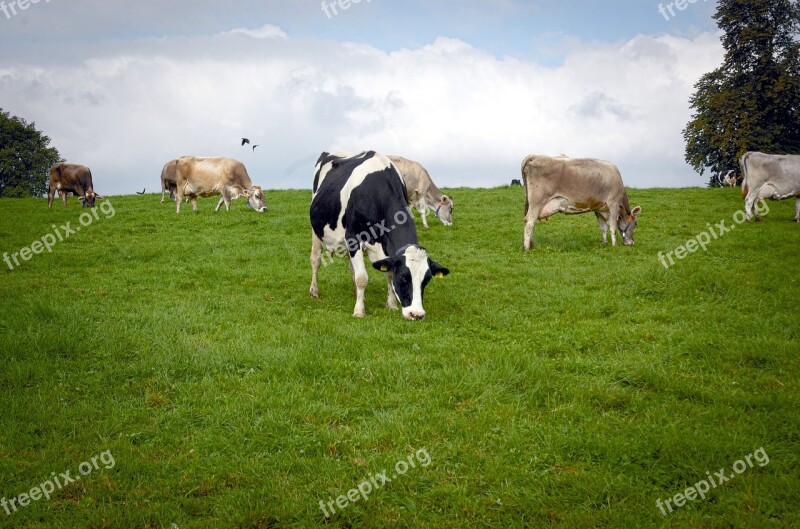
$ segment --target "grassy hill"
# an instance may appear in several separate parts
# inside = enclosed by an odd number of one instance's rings
[[[602,246],[594,215],[562,216],[536,226],[536,249],[522,252],[523,193],[517,188],[455,189],[455,226],[447,229],[435,220],[419,236],[433,258],[450,268],[452,274],[427,286],[425,321],[411,323],[385,308],[385,280],[371,268],[365,320],[351,318],[354,298],[344,259],[320,270],[320,300],[310,299],[308,191],[267,191],[268,214],[258,215],[237,200],[229,213],[213,211],[216,199],[200,200],[200,212],[177,215],[155,195],[112,197],[88,219],[76,200],[48,211],[45,199],[0,200],[0,251],[10,255],[51,233],[57,242],[0,275],[0,499],[18,499],[8,513],[0,506],[1,528],[88,527],[92,528],[463,527],[800,527],[800,274],[800,227],[792,222],[794,202],[772,203],[764,222],[740,225],[666,269],[658,258],[723,220],[728,228],[742,203],[738,189],[630,190],[632,204],[644,206],[633,248]],[[731,478],[683,507],[673,497],[722,469]],[[20,496],[68,471],[75,480],[24,506]],[[347,493],[370,482],[370,494]],[[673,500],[665,516],[655,502]],[[67,222],[75,233],[59,241]]]

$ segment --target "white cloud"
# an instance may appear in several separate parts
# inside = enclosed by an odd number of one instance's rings
[[[256,29],[239,28],[217,34],[220,36],[229,36],[242,35],[256,39],[269,39],[274,38],[285,39],[289,37],[281,28],[273,25],[268,24]]]
[[[388,53],[368,45],[289,39],[279,27],[268,25],[256,30],[234,30],[211,37],[172,37],[119,43],[80,62],[55,66],[36,64],[0,66],[0,90],[4,95],[4,109],[36,123],[69,160],[91,166],[99,193],[130,193],[140,188],[156,189],[162,164],[182,154],[235,156],[245,162],[254,180],[269,188],[309,188],[314,161],[321,150],[339,148],[352,151],[374,149],[421,160],[442,186],[495,186],[519,177],[519,161],[533,153],[599,157],[617,162],[629,186],[702,185],[703,181],[684,163],[681,131],[691,115],[687,102],[698,78],[721,63],[722,51],[716,35],[703,34],[693,38],[639,36],[622,44],[576,44],[560,67],[549,67],[511,57],[498,58],[457,39],[440,38],[425,46]],[[238,145],[242,135],[262,145],[256,152]]]

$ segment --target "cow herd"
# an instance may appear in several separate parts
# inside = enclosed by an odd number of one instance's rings
[[[348,256],[356,297],[354,317],[363,317],[365,313],[365,292],[368,280],[364,257],[368,258],[374,268],[385,273],[388,289],[386,307],[397,310],[399,302],[402,315],[407,321],[424,319],[423,294],[431,278],[447,276],[449,269],[430,258],[426,248],[420,245],[410,208],[418,209],[426,229],[429,210],[447,226],[453,225],[453,197],[441,192],[422,165],[405,158],[366,151],[354,155],[347,153],[322,153],[314,168],[310,217],[312,231],[310,296],[319,297],[318,276],[324,253]],[[521,170],[525,195],[524,250],[532,249],[535,223],[559,213],[570,214],[595,212],[604,244],[610,231],[612,245],[617,246],[617,230],[624,245],[634,245],[633,234],[643,208],[631,206],[618,168],[612,163],[600,160],[534,155],[523,159]],[[197,197],[220,195],[216,211],[224,204],[229,211],[231,200],[244,196],[249,207],[260,213],[268,211],[262,188],[254,185],[243,163],[233,159],[186,156],[166,163],[161,174],[162,204],[167,193],[174,199],[179,214],[183,200],[191,201],[193,210],[197,210]],[[739,159],[746,218],[760,218],[753,204],[764,199],[780,200],[796,196],[795,222],[800,222],[800,156],[748,152]],[[81,165],[58,163],[51,168],[48,207],[52,207],[55,192],[60,194],[65,206],[70,192],[81,198],[84,206],[91,207],[100,196],[94,192],[90,169]],[[728,173],[725,180],[736,183],[735,175]]]

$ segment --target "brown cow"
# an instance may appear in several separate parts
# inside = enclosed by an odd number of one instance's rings
[[[597,218],[604,244],[607,240],[607,232],[610,228],[612,245],[617,246],[616,231],[620,230],[625,245],[634,245],[633,234],[642,207],[631,208],[619,170],[613,163],[599,160],[570,158],[563,155],[558,157],[540,156],[529,156],[522,162],[522,175],[526,192],[525,209],[524,249],[529,251],[533,243],[533,231],[537,220],[546,219],[557,213],[574,214],[594,212]]]
[[[170,198],[174,198],[174,193],[176,189],[177,158],[164,165],[161,174],[161,186],[162,192],[161,203],[163,203],[165,199],[165,195],[168,191],[170,195]]]
[[[93,208],[95,204],[95,199],[102,199],[102,197],[96,194],[93,189],[92,177],[90,169],[82,165],[72,164],[62,162],[51,166],[50,173],[48,203],[48,208],[52,207],[53,200],[56,192],[60,194],[65,207],[67,207],[67,195],[70,191],[80,198],[81,198],[83,206]]]
[[[198,196],[205,197],[215,195],[222,195],[214,211],[218,211],[223,203],[229,212],[231,200],[243,196],[247,197],[249,205],[259,213],[267,211],[261,186],[254,186],[243,163],[237,160],[226,158],[211,158],[186,156],[178,159],[176,170],[176,190],[175,194],[176,212],[180,213],[181,204],[184,197],[188,197],[192,204],[193,210],[197,210],[196,200]]]

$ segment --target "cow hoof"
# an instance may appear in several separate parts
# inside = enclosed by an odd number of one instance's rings
[[[319,298],[319,293],[317,288],[311,288],[309,292],[310,296],[313,298]]]
[[[365,316],[364,312],[355,311],[353,314],[353,317],[356,318],[364,318]]]

